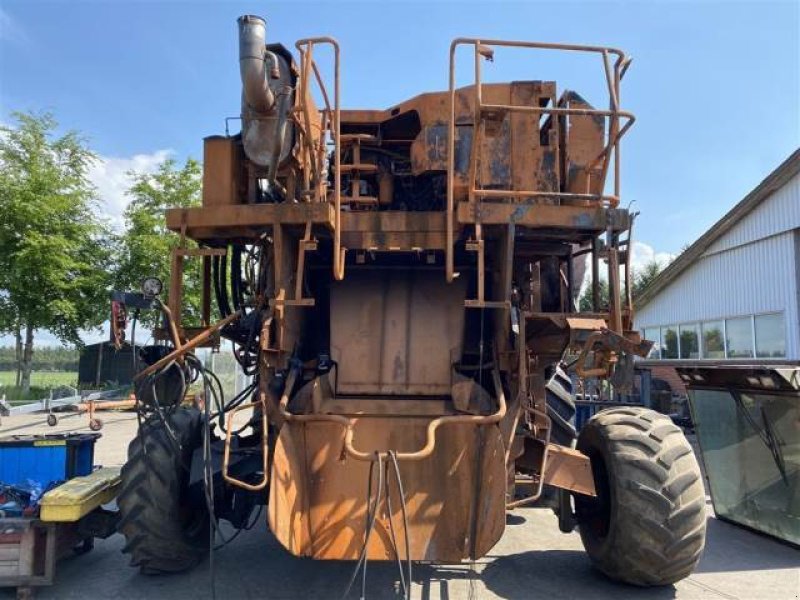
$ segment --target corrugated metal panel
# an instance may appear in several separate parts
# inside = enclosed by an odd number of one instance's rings
[[[743,218],[726,234],[709,247],[704,256],[719,252],[800,227],[800,174],[797,174],[779,189],[774,192],[757,207]]]
[[[696,264],[686,270],[636,315],[636,325],[639,330],[649,326],[657,326],[784,310],[787,330],[787,358],[800,359],[800,326],[798,320],[795,236],[800,233],[786,232],[757,242],[701,258]]]

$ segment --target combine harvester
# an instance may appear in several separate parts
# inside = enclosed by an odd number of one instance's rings
[[[631,60],[617,48],[457,38],[450,46],[449,90],[418,95],[384,110],[345,110],[340,107],[341,49],[332,37],[300,39],[294,51],[267,41],[265,20],[252,15],[238,19],[242,100],[242,133],[205,139],[202,207],[167,211],[167,226],[188,242],[174,251],[168,301],[159,301],[160,282],[148,279],[143,292],[115,295],[116,331],[124,332],[126,311],[154,308],[163,311],[162,344],[146,350],[148,366],[136,376],[138,401],[145,418],[123,469],[119,503],[127,552],[145,573],[174,572],[194,566],[209,550],[209,531],[222,517],[243,528],[258,505],[266,504],[270,529],[289,553],[319,559],[408,561],[401,580],[409,594],[411,561],[455,562],[485,556],[503,535],[507,511],[533,504],[552,506],[565,533],[578,527],[590,560],[609,577],[638,585],[667,585],[691,574],[705,545],[705,498],[698,463],[681,431],[665,416],[637,406],[606,410],[591,419],[576,440],[571,382],[562,362],[567,354],[578,377],[608,377],[618,390],[631,384],[634,356],[645,356],[651,345],[632,329],[629,268],[632,215],[620,206],[620,141],[635,119],[620,107],[620,83]],[[593,108],[575,91],[558,92],[554,81],[482,82],[484,63],[500,48],[523,52],[562,51],[594,56],[607,84],[609,109]],[[230,340],[244,371],[255,376],[253,385],[234,398],[224,399],[219,383],[192,353],[197,347],[218,345],[221,337]],[[182,291],[184,262],[198,260],[204,275],[201,326],[183,324]],[[595,310],[577,313],[576,299],[588,262]],[[468,55],[474,84],[456,89],[456,58]],[[192,407],[182,402],[193,378],[206,390]],[[600,268],[606,269],[611,303],[600,305]],[[243,428],[232,421],[239,411],[249,411]],[[221,320],[212,323],[212,295]],[[332,66],[314,60],[324,52]]]

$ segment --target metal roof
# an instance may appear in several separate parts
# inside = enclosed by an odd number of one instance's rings
[[[689,267],[697,262],[710,246],[730,230],[765,199],[779,189],[794,176],[800,172],[800,148],[798,148],[779,166],[773,171],[746,196],[664,269],[636,299],[636,307],[641,308],[651,301],[657,294],[668,286]]]

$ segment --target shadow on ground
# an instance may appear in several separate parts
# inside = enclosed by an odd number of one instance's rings
[[[707,521],[707,545],[703,556],[694,573],[704,573],[785,569],[797,569],[800,564],[800,553],[797,548],[781,543],[771,537],[710,517]],[[725,544],[713,543],[724,538]]]
[[[592,591],[592,598],[625,599],[630,598],[646,598],[655,600],[670,599],[677,595],[674,586],[655,588],[640,588],[614,582],[592,567],[585,552],[574,550],[538,550],[497,557],[481,572],[481,578],[486,589],[503,598],[518,599],[535,597],[552,598],[583,598],[588,590]]]
[[[564,536],[555,530],[549,517],[532,511],[511,519],[504,538],[492,554],[474,564],[436,565],[414,563],[414,600],[468,600],[500,597],[509,600],[536,598],[561,599],[579,598],[664,600],[673,598],[740,597],[743,590],[767,589],[764,598],[784,598],[792,577],[791,569],[797,570],[799,553],[789,547],[725,523],[709,518],[708,548],[695,575],[673,587],[639,588],[613,582],[593,569],[575,534]],[[341,598],[356,565],[352,562],[320,561],[293,557],[284,550],[262,522],[252,530],[243,532],[234,543],[214,553],[214,586],[218,600],[259,599],[337,600]],[[120,553],[125,542],[120,535],[98,542],[93,552],[60,562],[55,586],[38,590],[36,598],[64,600],[106,598],[136,599],[203,600],[212,598],[210,565],[207,561],[186,574],[157,577],[144,576],[128,566],[128,556]],[[366,597],[370,600],[395,600],[401,597],[397,563],[373,562],[368,564]],[[360,598],[361,581],[359,577],[348,598]],[[12,590],[0,590],[1,600],[14,598]]]

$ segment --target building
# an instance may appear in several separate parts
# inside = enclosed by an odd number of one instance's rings
[[[656,342],[649,358],[653,360],[730,361],[800,361],[800,325],[798,321],[798,300],[800,293],[800,149],[798,149],[661,273],[637,300],[635,325],[647,338]]]

